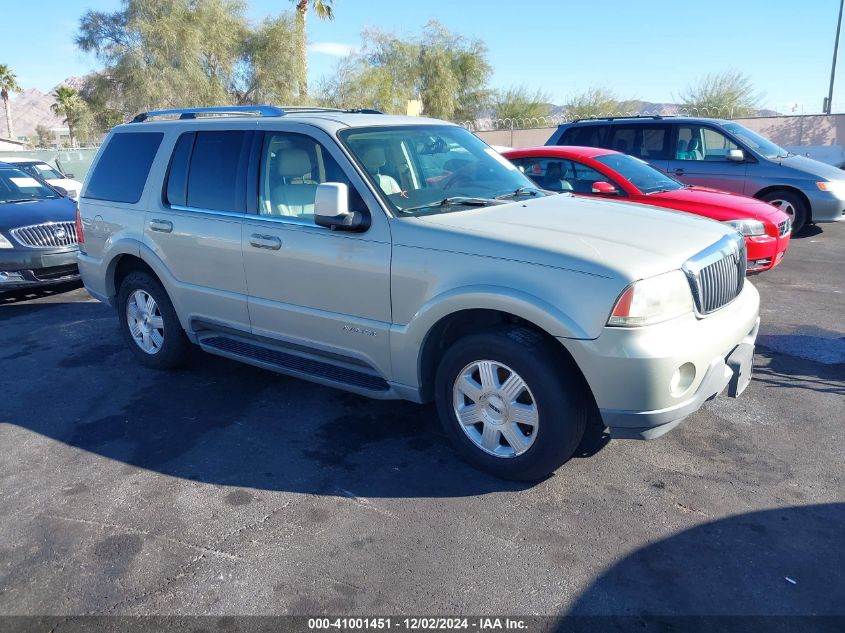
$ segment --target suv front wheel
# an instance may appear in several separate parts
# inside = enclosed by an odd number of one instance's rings
[[[436,405],[446,432],[458,450],[470,463],[499,477],[516,480],[535,480],[547,476],[571,457],[583,437],[587,416],[583,382],[572,367],[552,349],[547,337],[527,328],[512,327],[494,330],[465,337],[451,346],[442,359],[436,375]]]
[[[118,294],[118,307],[121,330],[131,350],[137,359],[146,366],[158,369],[170,369],[183,363],[188,353],[190,344],[182,328],[169,297],[160,282],[152,276],[143,272],[132,272],[122,281]]]

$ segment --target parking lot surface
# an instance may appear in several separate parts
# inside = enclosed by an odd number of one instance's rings
[[[120,337],[115,313],[80,290],[0,296],[0,614],[567,614],[845,614],[845,244],[845,223],[807,228],[778,269],[752,279],[762,294],[762,323],[753,382],[739,400],[716,399],[669,434],[653,442],[611,441],[596,432],[555,476],[534,485],[505,484],[459,462],[439,428],[433,408],[398,402],[372,401],[197,352],[189,368],[163,374],[138,366]]]

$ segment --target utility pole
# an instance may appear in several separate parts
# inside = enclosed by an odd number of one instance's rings
[[[842,25],[843,9],[845,9],[845,0],[840,0],[839,18],[838,18],[833,56],[828,97],[825,100],[823,109],[825,114],[831,114],[833,91],[836,66],[841,26]]]

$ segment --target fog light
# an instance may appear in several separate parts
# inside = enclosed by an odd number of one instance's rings
[[[670,382],[670,392],[674,397],[678,397],[688,390],[694,380],[696,373],[695,366],[691,363],[687,362],[680,366],[674,373]]]
[[[19,272],[0,271],[0,284],[7,283],[15,283],[24,281],[23,275]]]

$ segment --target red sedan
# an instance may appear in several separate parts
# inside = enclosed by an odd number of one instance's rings
[[[761,272],[772,268],[780,263],[790,243],[790,219],[786,213],[765,202],[738,194],[685,185],[636,158],[613,150],[589,147],[559,146],[506,150],[504,155],[542,188],[553,191],[568,192],[573,194],[621,198],[627,201],[688,212],[731,224],[746,238],[749,272]]]

